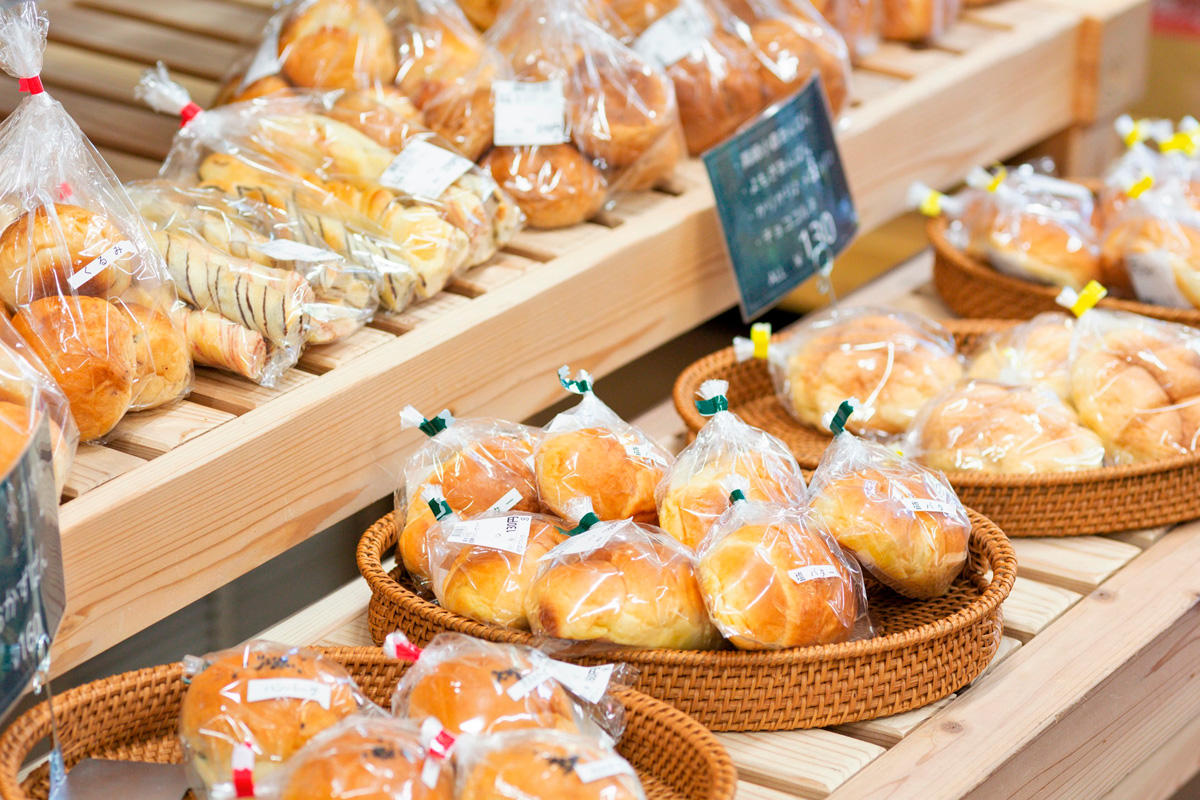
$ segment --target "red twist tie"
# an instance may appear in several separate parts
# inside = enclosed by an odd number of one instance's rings
[[[69,183],[63,181],[57,188],[58,202],[65,202],[71,198],[74,193]]]
[[[181,124],[181,128],[185,127],[199,114],[204,110],[195,102],[189,102],[180,110]]]
[[[40,76],[36,76],[19,79],[19,91],[34,95],[39,94],[44,92],[44,88]]]
[[[233,751],[231,760],[232,772],[235,794],[236,798],[255,798],[255,790],[253,776],[255,758],[254,751],[248,741],[243,745],[236,746]]]
[[[384,649],[386,654],[391,655],[402,661],[415,662],[421,657],[422,649],[413,644],[401,631],[386,635]]]
[[[437,759],[444,760],[448,757],[450,751],[456,741],[455,737],[447,731],[443,729],[432,740],[428,748],[430,755]]]

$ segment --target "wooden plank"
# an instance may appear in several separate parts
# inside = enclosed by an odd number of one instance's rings
[[[851,102],[855,105],[866,103],[894,91],[897,87],[905,83],[904,79],[883,73],[873,72],[867,69],[859,68],[853,72],[850,91],[851,97]]]
[[[106,447],[88,444],[80,444],[77,450],[73,465],[64,489],[64,497],[75,498],[116,477],[132,470],[146,463],[144,459]]]
[[[886,748],[891,747],[910,734],[953,700],[957,695],[951,695],[929,705],[896,715],[837,726],[830,730]]]
[[[1021,640],[1005,635],[1001,639],[1000,645],[996,654],[988,665],[978,677],[968,684],[968,687],[973,685],[980,680],[989,674],[1005,660],[1010,655],[1022,646]]]
[[[799,731],[755,733],[717,733],[717,738],[725,746],[734,762],[742,779],[813,800],[826,797],[873,760],[886,752],[882,747],[825,730],[816,729]]]
[[[1160,527],[1106,535],[1108,538],[1134,545],[1144,549],[1152,545],[1160,539],[1170,530],[1169,526]]]
[[[1079,536],[1055,538],[1021,538],[1012,540],[1018,563],[1018,574],[1050,584],[1082,593],[1089,592],[1142,552],[1137,546],[1097,536]]]
[[[970,51],[1002,33],[995,26],[981,24],[968,18],[960,20],[934,42],[932,46],[942,50],[962,54]]]
[[[107,164],[122,182],[150,179],[156,177],[160,166],[159,161],[107,148],[97,148]]]
[[[1077,122],[1088,123],[1114,118],[1142,96],[1146,87],[1150,25],[1152,4],[1143,0],[1052,0],[1055,4],[1081,14],[1084,18],[1079,30],[1076,92],[1075,97]]]
[[[322,374],[348,363],[368,352],[394,341],[396,337],[390,333],[369,327],[358,331],[349,337],[329,344],[310,347],[304,351],[299,361],[299,366],[306,371]]]
[[[753,783],[743,780],[739,780],[736,791],[736,800],[794,800],[795,795]]]
[[[380,315],[377,321],[378,326],[390,330],[408,331],[415,328],[419,325],[442,317],[450,311],[465,308],[470,302],[470,298],[460,295],[444,291],[427,300],[413,304],[404,311],[397,314]]]
[[[910,79],[927,72],[950,69],[956,66],[956,53],[930,48],[920,48],[900,43],[883,41],[876,52],[861,61],[862,66],[875,72],[904,79]]]
[[[505,247],[508,252],[540,261],[546,261],[573,251],[606,236],[611,229],[589,222],[567,228],[548,230],[538,230],[528,229],[521,232]]]
[[[1167,800],[1200,771],[1200,713],[1127,774],[1103,796],[1102,800],[1127,800],[1132,797],[1141,800]],[[1183,796],[1178,800],[1187,800]]]
[[[275,388],[268,388],[257,385],[244,378],[220,371],[201,367],[197,369],[195,384],[189,401],[234,415],[246,413],[317,377],[300,369],[293,368],[284,374]]]
[[[146,110],[146,105],[135,97],[134,91],[147,65],[66,44],[50,41],[47,45],[42,76],[51,93],[60,88]],[[175,72],[173,79],[188,89],[193,100],[206,107],[216,93],[217,84],[213,81]]]
[[[1027,642],[1042,631],[1081,599],[1079,593],[1018,576],[1010,595],[1003,605],[1005,633],[1022,642]]]
[[[127,414],[118,424],[110,436],[107,447],[148,460],[168,452],[234,418],[234,415],[187,401],[183,401],[154,409]]]
[[[75,5],[124,16],[169,28],[233,42],[245,42],[258,39],[269,15],[265,9],[258,9],[215,0],[155,0],[151,3],[144,0],[75,0]]]

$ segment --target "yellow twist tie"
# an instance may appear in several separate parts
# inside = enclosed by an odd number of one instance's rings
[[[1129,132],[1124,136],[1123,141],[1126,147],[1132,147],[1137,144],[1144,141],[1149,137],[1150,131],[1150,127],[1147,119],[1140,119],[1135,122]]]
[[[1126,193],[1130,198],[1135,199],[1139,197],[1153,186],[1153,178],[1149,173],[1145,173],[1137,181],[1130,185]]]
[[[918,207],[919,212],[923,215],[929,217],[936,217],[941,215],[942,211],[942,201],[945,195],[940,192],[931,190],[921,201]]]
[[[996,192],[1007,177],[1007,170],[1001,166],[993,176],[991,181],[987,188],[988,192]]]
[[[1193,134],[1183,131],[1175,133],[1168,139],[1160,143],[1159,147],[1160,151],[1165,153],[1175,151],[1181,151],[1190,156],[1196,155],[1199,144]]]
[[[771,334],[771,323],[761,322],[752,325],[751,330],[751,340],[754,346],[753,357],[756,359],[764,360],[768,358],[768,354]]]
[[[1077,318],[1092,308],[1102,299],[1108,294],[1107,289],[1102,285],[1093,279],[1086,285],[1070,308],[1072,312]]]

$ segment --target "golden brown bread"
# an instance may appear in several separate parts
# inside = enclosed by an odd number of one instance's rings
[[[539,496],[546,507],[563,519],[577,519],[581,514],[576,504],[582,499],[590,499],[594,513],[602,520],[632,519],[639,522],[654,523],[657,519],[655,489],[665,473],[666,463],[650,456],[631,453],[630,449],[640,445],[635,434],[618,432],[604,427],[592,427],[546,435],[535,453],[535,473]]]
[[[611,10],[629,29],[634,36],[639,36],[653,23],[670,12],[679,5],[679,0],[608,0],[608,5]]]
[[[492,106],[492,88],[489,80],[478,84],[472,80],[465,80],[446,87],[438,94],[428,99],[422,108],[429,127],[455,146],[468,160],[478,160],[492,146],[494,135],[494,118]]]
[[[283,74],[295,85],[323,89],[356,89],[392,83],[397,71],[397,57],[394,39],[386,22],[379,10],[370,0],[315,0],[303,6],[285,22],[279,37],[279,55]]]
[[[742,40],[725,31],[717,29],[710,40],[667,68],[667,74],[673,81],[689,153],[698,155],[731,135],[739,126],[761,110],[765,105],[758,74],[759,64],[750,50]]]
[[[881,32],[884,39],[903,41],[922,41],[940,36],[956,19],[959,7],[959,0],[883,0],[883,21]]]
[[[1099,248],[1090,240],[1090,235],[1074,226],[1052,218],[1035,214],[1022,212],[1002,214],[996,217],[994,224],[983,231],[969,247],[973,255],[984,258],[1000,271],[1037,281],[1081,290],[1090,280],[1102,280]]]
[[[762,18],[750,24],[750,35],[760,54],[758,73],[767,103],[774,103],[801,89],[814,73],[819,74],[832,113],[835,117],[840,112],[847,95],[847,65],[838,51],[830,46],[830,40],[817,41],[822,32],[815,26],[795,19],[779,18]]]
[[[213,105],[219,106],[237,102],[245,102],[267,96],[290,96],[293,92],[290,84],[278,74],[266,76],[257,80],[244,88],[240,87],[244,76],[239,74],[230,79],[226,85],[222,87]]]
[[[414,138],[426,135],[423,115],[404,98],[399,101],[386,95],[373,92],[343,92],[335,99],[327,113],[329,117],[351,126],[381,146],[394,151],[400,151]]]
[[[504,0],[458,0],[458,4],[472,24],[481,30],[487,30],[494,22]]]
[[[634,164],[660,140],[671,135],[677,123],[677,112],[672,91],[664,74],[631,55],[619,60],[586,56],[582,62],[588,69],[579,77],[585,94],[571,98],[568,107],[572,137],[581,152],[604,169],[620,169]]]
[[[480,165],[490,171],[494,179],[517,203],[526,215],[528,226],[535,228],[550,228],[565,227],[585,221],[600,211],[607,196],[607,183],[602,173],[572,144],[493,148]]]
[[[423,107],[432,98],[456,82],[463,80],[479,65],[483,51],[483,43],[472,29],[460,29],[445,19],[426,14],[421,21],[407,24],[399,44],[399,68],[395,82],[398,88],[419,107]]]
[[[529,734],[513,735],[490,740],[486,750],[471,760],[469,769],[460,779],[459,800],[506,800],[513,797],[528,800],[641,800],[642,795],[636,775],[628,765],[618,774],[585,782],[576,771],[577,767],[617,757],[613,752],[581,737],[556,736],[546,732],[534,732]]]
[[[1051,312],[1042,314],[1029,321],[992,335],[974,355],[968,367],[967,376],[1013,384],[1040,385],[1048,387],[1065,401],[1070,402],[1070,348],[1074,326],[1072,318],[1063,313]]]
[[[136,370],[131,407],[138,410],[153,408],[180,398],[190,387],[192,376],[192,363],[188,341],[168,316],[156,310],[132,303],[123,303],[118,306],[130,321],[136,352]]]
[[[1102,271],[1105,278],[1118,275],[1123,276],[1126,284],[1132,286],[1132,272],[1137,269],[1148,269],[1160,275],[1163,281],[1174,286],[1183,300],[1200,309],[1200,230],[1192,226],[1147,215],[1131,216],[1111,226],[1106,233],[1101,250]],[[1161,304],[1166,303],[1166,297],[1144,296],[1138,299]],[[1183,306],[1177,302],[1172,305]]]
[[[115,306],[100,298],[82,297],[49,297],[37,300],[21,309],[14,318],[13,325],[61,388],[69,403],[80,432],[81,442],[93,441],[109,433],[130,408],[137,371],[137,360],[133,329],[127,317]]]

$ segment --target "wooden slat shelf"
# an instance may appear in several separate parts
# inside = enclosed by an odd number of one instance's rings
[[[400,464],[420,436],[400,432],[397,410],[404,405],[521,419],[562,398],[553,371],[565,362],[604,375],[733,305],[736,298],[718,233],[711,191],[701,164],[687,161],[669,186],[623,199],[592,222],[564,230],[521,233],[497,259],[458,278],[445,292],[394,317],[381,318],[344,342],[309,350],[279,390],[265,390],[201,368],[192,398],[167,410],[129,416],[105,446],[84,448],[60,513],[69,603],[52,664],[56,673],[66,671],[392,491]],[[1088,13],[1046,0],[1010,0],[995,9],[970,14],[938,48],[886,47],[857,73],[852,105],[839,125],[839,137],[865,231],[902,212],[913,179],[944,186],[958,180],[972,166],[1008,156],[1073,125],[1079,68],[1075,46]],[[52,20],[43,79],[125,178],[147,177],[168,148],[177,123],[143,109],[132,95],[140,70],[160,59],[172,67],[202,104],[211,100],[220,76],[269,14],[269,0],[44,0]],[[0,114],[20,102],[12,81],[0,81]],[[1026,637],[1039,622],[1026,619]]]

